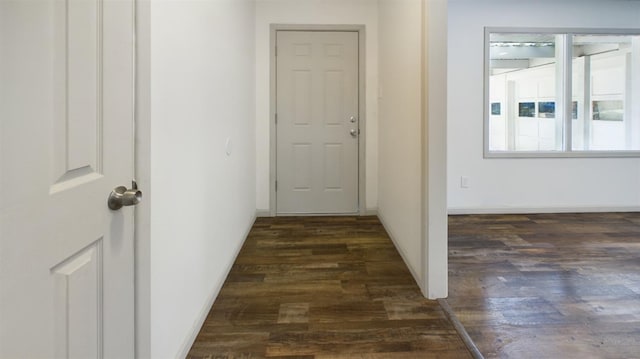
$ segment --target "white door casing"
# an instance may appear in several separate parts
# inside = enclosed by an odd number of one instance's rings
[[[276,214],[353,214],[358,212],[359,200],[359,57],[358,31],[276,31],[277,54],[276,59],[276,113],[277,117],[276,132]]]
[[[115,186],[130,184],[133,176],[134,5],[132,0],[45,0],[35,1],[3,0],[0,4],[0,337],[0,358],[132,358],[134,354],[133,210],[130,206],[114,212],[107,208],[107,197]]]

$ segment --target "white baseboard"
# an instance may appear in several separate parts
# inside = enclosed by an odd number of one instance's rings
[[[378,208],[376,207],[372,208],[366,208],[364,212],[364,215],[367,216],[378,216]]]
[[[378,215],[379,219],[393,243],[396,249],[401,256],[405,264],[409,270],[418,286],[423,294],[426,293],[422,285],[422,282],[419,275],[414,270],[409,264],[408,258],[406,254],[402,248],[398,243],[393,234],[388,228],[389,228],[385,223],[383,216]]]
[[[450,215],[483,214],[524,214],[547,213],[585,213],[608,212],[640,212],[640,207],[634,206],[629,206],[627,207],[518,207],[520,208],[510,207],[482,208],[469,207],[449,208],[447,213]]]
[[[257,209],[256,212],[256,217],[272,217],[270,210],[266,209]],[[378,208],[367,208],[364,212],[365,217],[366,216],[377,216],[378,212]],[[294,214],[297,216],[304,216],[307,214]],[[319,215],[317,214],[308,214],[311,215]],[[333,214],[328,214],[331,215],[335,215]]]
[[[225,273],[224,279],[212,290],[198,316],[197,320],[194,324],[189,335],[185,340],[179,353],[179,358],[186,358],[198,335],[206,319],[230,272],[251,230],[256,219],[255,214],[252,220],[251,220],[248,228],[245,232],[244,238],[239,244],[236,249],[233,257],[227,266]]]
[[[269,209],[257,209],[256,212],[256,217],[272,217],[271,212]]]

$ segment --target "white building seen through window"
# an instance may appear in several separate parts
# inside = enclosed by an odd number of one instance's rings
[[[549,31],[538,29],[517,30],[516,29],[486,29],[485,146],[485,157],[586,156],[640,156],[640,30],[583,30]]]

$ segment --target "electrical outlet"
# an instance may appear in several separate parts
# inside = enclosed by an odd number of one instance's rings
[[[463,188],[469,188],[469,178],[465,176],[462,176],[460,179],[460,187]]]

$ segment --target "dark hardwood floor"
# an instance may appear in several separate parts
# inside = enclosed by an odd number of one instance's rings
[[[305,217],[287,218],[258,218],[188,356],[192,358],[368,358],[470,358],[470,354],[437,302],[424,299],[407,268],[376,217]]]
[[[480,350],[488,358],[640,358],[640,213],[598,213],[592,214],[486,215],[454,216],[449,217],[450,289],[448,302]]]
[[[469,358],[469,353],[436,302],[425,300],[378,220],[374,217],[258,218],[241,252],[189,355],[193,358]],[[486,215],[454,216],[449,217],[450,281],[448,302],[484,356],[490,358],[640,358],[640,213],[589,214]]]

